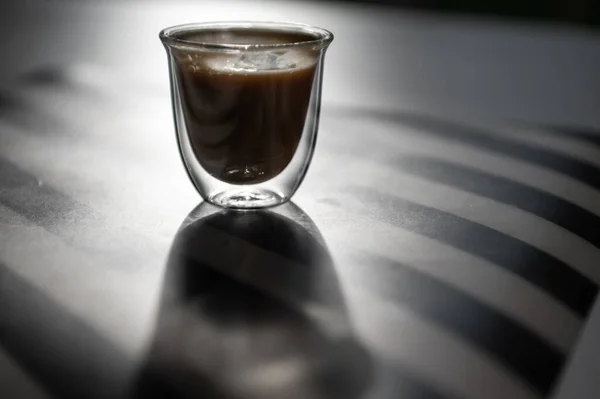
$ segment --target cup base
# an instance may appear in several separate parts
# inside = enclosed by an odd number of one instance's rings
[[[245,209],[253,209],[270,207],[278,205],[286,202],[286,199],[279,195],[271,191],[263,189],[235,189],[221,192],[210,197],[208,201],[218,206],[226,208]]]

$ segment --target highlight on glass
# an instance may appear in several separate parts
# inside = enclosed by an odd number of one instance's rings
[[[180,25],[164,29],[159,36],[167,51],[171,83],[171,93],[179,150],[189,176],[201,196],[209,202],[223,207],[240,208],[259,208],[277,205],[289,200],[302,182],[313,155],[318,130],[324,55],[334,36],[327,30],[302,24],[267,22],[218,22]]]

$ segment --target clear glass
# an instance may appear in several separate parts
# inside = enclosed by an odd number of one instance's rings
[[[334,36],[326,30],[301,24],[265,22],[219,22],[180,25],[162,30],[159,36],[168,53],[173,110],[180,154],[190,178],[197,190],[205,200],[218,206],[234,208],[263,208],[287,202],[299,187],[307,171],[315,148],[319,119],[324,55]]]

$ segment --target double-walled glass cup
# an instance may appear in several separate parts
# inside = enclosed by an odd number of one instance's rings
[[[301,24],[262,22],[220,22],[181,25],[165,29],[159,35],[168,53],[172,99],[179,149],[189,177],[204,199],[219,206],[237,208],[261,208],[283,203],[290,199],[304,178],[314,150],[318,127],[324,55],[334,36],[326,30]]]

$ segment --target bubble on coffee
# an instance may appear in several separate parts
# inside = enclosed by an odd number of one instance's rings
[[[271,52],[267,53],[261,53],[244,53],[237,59],[229,59],[226,65],[226,69],[234,71],[244,71],[251,72],[276,70],[296,68],[296,63],[292,58],[291,60],[288,54],[280,55]]]
[[[192,62],[193,66],[192,69],[198,70],[203,68],[207,68],[214,72],[235,73],[248,73],[283,72],[298,69],[313,67],[315,63],[315,57],[306,54],[300,51],[288,51],[286,52],[249,52],[238,55],[229,55],[200,57]]]

